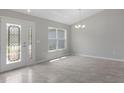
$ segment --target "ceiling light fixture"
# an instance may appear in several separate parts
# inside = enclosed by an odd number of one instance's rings
[[[77,29],[84,29],[85,27],[85,25],[83,25],[80,23],[78,24],[76,24],[75,27]],[[79,14],[79,21],[81,21],[81,9],[78,10]]]

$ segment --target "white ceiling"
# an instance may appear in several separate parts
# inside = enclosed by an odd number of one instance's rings
[[[30,9],[31,12],[29,13],[28,14],[27,9],[14,9],[14,11],[23,13],[39,17],[51,20],[62,23],[69,25],[73,24],[86,18],[102,11],[102,9],[81,9],[79,13],[79,9]],[[81,18],[80,16],[81,13]]]

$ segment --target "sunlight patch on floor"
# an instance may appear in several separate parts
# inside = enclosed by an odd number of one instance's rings
[[[63,56],[65,57],[62,57],[55,59],[48,61],[51,62],[59,62],[59,60],[67,58],[68,57]]]

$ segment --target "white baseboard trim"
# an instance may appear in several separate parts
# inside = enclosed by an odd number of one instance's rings
[[[50,58],[42,59],[44,60],[35,61],[38,63],[47,62],[51,60],[59,58],[64,56],[68,56],[72,54],[65,54],[65,55],[57,57]]]
[[[46,62],[50,60],[46,59],[44,60],[35,61],[38,63]]]
[[[120,59],[110,58],[97,56],[87,55],[80,54],[76,54],[74,55],[81,56],[94,58],[107,60],[116,61],[124,62],[124,59]]]

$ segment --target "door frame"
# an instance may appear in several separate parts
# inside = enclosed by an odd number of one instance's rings
[[[27,39],[27,45],[26,49],[27,51],[27,65],[31,65],[36,63],[35,60],[35,23],[34,22],[28,21],[27,24],[28,22],[27,30],[27,34],[28,36],[27,35],[26,41]],[[29,50],[28,52],[29,48],[28,49],[29,45],[28,47],[29,44],[28,37],[29,35],[28,34],[28,32],[31,27],[32,29],[32,58],[29,57]]]

